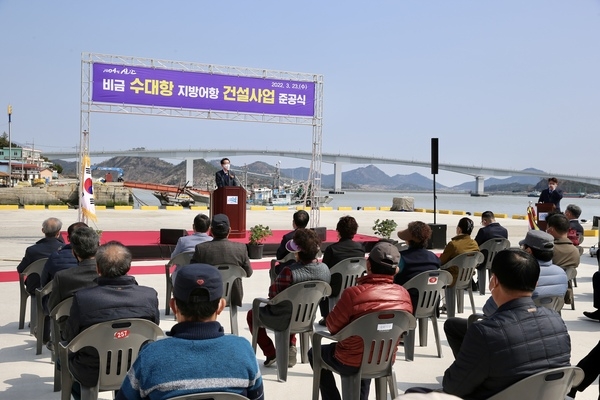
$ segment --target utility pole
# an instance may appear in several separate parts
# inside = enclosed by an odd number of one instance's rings
[[[9,186],[13,188],[12,173],[12,153],[11,132],[11,124],[12,106],[8,104],[8,127],[9,155],[9,162],[8,166],[9,182],[10,180]]]

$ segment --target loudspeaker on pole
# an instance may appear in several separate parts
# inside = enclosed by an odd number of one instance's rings
[[[431,141],[431,173],[435,175],[436,174],[438,174],[438,138],[432,138]]]

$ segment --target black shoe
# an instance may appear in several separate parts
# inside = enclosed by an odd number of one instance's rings
[[[264,365],[265,367],[269,367],[273,365],[276,361],[276,356],[270,356],[272,357],[267,357],[265,361],[264,360]]]
[[[48,341],[45,345],[46,345],[46,347],[50,352],[54,352],[54,346],[52,341]]]
[[[596,310],[595,312],[587,312],[585,311],[583,312],[584,316],[597,321],[600,321],[600,310]]]
[[[318,323],[318,325],[322,326],[326,326],[325,318],[321,318]]]

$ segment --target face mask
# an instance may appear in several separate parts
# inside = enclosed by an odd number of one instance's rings
[[[222,166],[225,171],[228,171],[230,168],[230,164],[223,164]]]

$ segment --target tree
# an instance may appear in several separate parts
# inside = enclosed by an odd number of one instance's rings
[[[52,165],[52,167],[58,174],[62,174],[63,170],[63,167],[59,164],[56,163]]]
[[[8,134],[5,132],[4,131],[2,135],[0,135],[0,148],[6,147],[10,147],[9,146]],[[13,142],[12,145],[12,147],[20,147]]]

